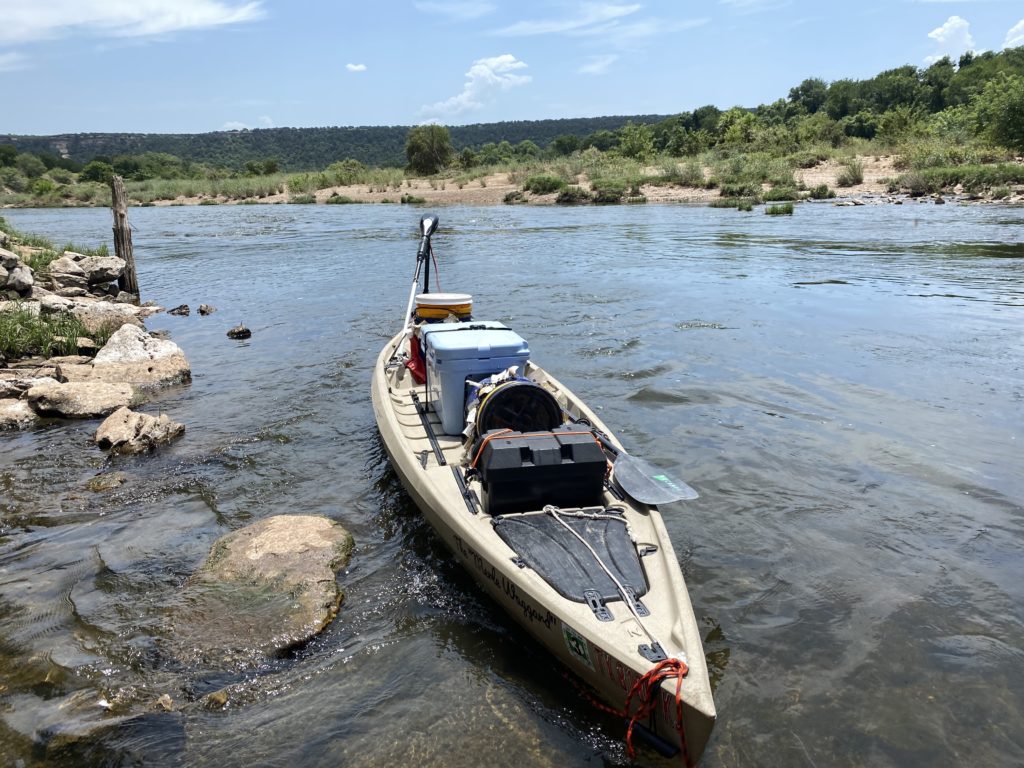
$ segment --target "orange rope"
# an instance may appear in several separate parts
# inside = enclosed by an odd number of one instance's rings
[[[657,706],[657,697],[662,681],[673,678],[677,680],[675,697],[676,703],[676,729],[680,736],[681,756],[687,768],[692,765],[688,752],[682,718],[682,703],[681,690],[682,680],[688,672],[687,664],[677,659],[667,659],[654,667],[636,681],[627,697],[625,711],[609,706],[595,696],[573,676],[563,670],[563,677],[576,688],[577,693],[597,709],[613,716],[629,720],[626,739],[627,751],[630,760],[634,759],[635,753],[632,741],[633,726],[641,720],[650,716]],[[635,714],[629,715],[629,709],[635,694],[640,695],[640,706]]]
[[[676,728],[680,737],[681,753],[685,766],[691,765],[686,743],[682,719],[682,701],[681,690],[683,679],[689,671],[686,663],[678,659],[670,658],[662,661],[639,678],[634,684],[627,697],[625,705],[625,715],[630,719],[626,739],[628,757],[632,760],[634,756],[632,737],[634,726],[641,720],[650,716],[657,706],[658,694],[662,681],[670,679],[676,679],[675,701],[676,707]],[[634,695],[639,697],[639,705],[635,713],[629,714]]]

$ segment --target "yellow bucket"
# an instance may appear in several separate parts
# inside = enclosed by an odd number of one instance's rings
[[[453,314],[460,320],[470,319],[472,311],[472,296],[468,294],[456,293],[427,293],[429,294],[417,294],[415,314],[420,319],[444,319]]]

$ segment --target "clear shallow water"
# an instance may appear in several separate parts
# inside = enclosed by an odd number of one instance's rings
[[[530,341],[533,357],[599,408],[632,451],[685,477],[703,496],[664,511],[707,642],[720,718],[703,765],[1006,765],[1024,762],[1024,481],[1020,448],[1024,423],[1024,209],[915,206],[846,208],[807,204],[791,218],[687,207],[443,208],[436,246],[444,289],[472,291],[478,316],[505,320]],[[188,425],[186,438],[151,458],[109,460],[89,443],[97,423],[50,426],[0,437],[0,757],[27,764],[310,765],[616,765],[625,762],[620,724],[591,710],[540,651],[452,565],[395,480],[375,432],[367,387],[375,354],[398,325],[412,275],[418,209],[366,205],[132,209],[143,297],[168,306],[206,302],[219,308],[210,318],[155,316],[148,326],[168,329],[192,362],[194,383],[160,393],[150,406]],[[348,526],[359,545],[343,582],[348,598],[337,621],[309,647],[260,667],[204,676],[174,664],[162,650],[165,616],[216,536],[281,511],[326,514]],[[110,239],[110,213],[100,210],[11,210],[2,215],[20,229],[89,245]],[[157,709],[79,740],[54,735],[153,702],[166,692],[177,705],[173,713]],[[130,481],[107,495],[84,490],[89,477],[109,468],[126,471]],[[228,709],[209,712],[193,702],[226,685],[233,695]],[[240,321],[254,330],[249,342],[232,342],[223,334]],[[108,716],[95,703],[102,695],[115,705]]]

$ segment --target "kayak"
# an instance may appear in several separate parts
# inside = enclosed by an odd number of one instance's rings
[[[371,388],[373,409],[383,444],[403,487],[452,554],[489,595],[567,668],[607,709],[623,714],[630,756],[636,736],[665,755],[678,755],[686,765],[696,765],[708,741],[716,715],[701,639],[682,573],[657,505],[697,497],[691,487],[626,452],[608,428],[582,400],[530,358],[528,342],[501,322],[473,320],[471,295],[429,293],[429,268],[437,216],[422,219],[417,265],[402,328],[382,349],[373,368]]]

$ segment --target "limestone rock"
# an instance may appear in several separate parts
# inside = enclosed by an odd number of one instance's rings
[[[12,376],[0,379],[0,398],[20,398],[30,389],[35,386],[46,384],[55,384],[59,382],[54,378],[45,376],[31,376],[19,375],[16,371],[12,371]]]
[[[123,326],[112,335],[105,346],[96,354],[91,377],[106,381],[125,381],[145,385],[167,384],[191,380],[191,373],[189,363],[179,346],[172,341],[158,339],[133,326]]]
[[[66,252],[63,256],[51,262],[49,267],[50,276],[63,275],[77,276],[86,279],[86,272],[79,263],[69,257],[70,252]]]
[[[131,325],[141,328],[143,318],[152,313],[127,304],[118,304],[90,299],[80,302],[75,302],[70,309],[84,324],[88,332],[95,333],[106,327],[115,326],[119,328],[125,325]]]
[[[24,427],[36,421],[37,415],[25,400],[6,398],[0,399],[0,430]]]
[[[216,308],[210,305],[206,304],[200,304],[198,311],[199,315],[203,316],[207,316],[211,314],[216,311]]]
[[[115,411],[102,422],[95,435],[95,441],[100,448],[121,454],[135,454],[152,452],[158,444],[167,443],[184,434],[185,426],[171,420],[163,413],[157,418],[148,414],[134,412],[124,406]]]
[[[0,265],[0,286],[5,286],[8,278],[9,274],[8,270],[4,267]]]
[[[20,264],[10,270],[7,279],[6,284],[8,288],[22,294],[30,291],[34,283],[34,279],[32,271],[27,265]]]
[[[119,258],[109,256],[103,257],[97,256],[95,257],[87,257],[78,262],[86,274],[89,284],[108,283],[116,280],[123,274],[125,267],[125,261]]]
[[[167,314],[171,315],[180,316],[189,316],[190,312],[190,307],[186,304],[182,304],[172,309],[168,310]]]
[[[314,637],[335,617],[344,596],[336,582],[336,574],[349,560],[354,544],[351,536],[341,525],[324,517],[300,515],[273,516],[224,536],[212,545],[210,555],[190,580],[181,607],[171,620],[173,642],[177,656],[187,662],[203,662],[221,667],[253,664]]]
[[[227,331],[227,337],[234,339],[246,339],[250,338],[252,334],[250,329],[243,325],[245,324],[241,324]]]
[[[66,382],[62,383],[36,385],[28,390],[25,396],[33,409],[41,415],[49,416],[53,415],[66,418],[96,418],[108,415],[122,406],[127,406],[133,399],[133,389],[128,383],[82,382]]]
[[[39,297],[40,308],[43,313],[52,314],[69,311],[74,304],[69,298],[56,294],[48,294]]]
[[[16,254],[4,248],[0,248],[0,266],[8,270],[14,269],[20,262],[20,257]]]

